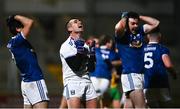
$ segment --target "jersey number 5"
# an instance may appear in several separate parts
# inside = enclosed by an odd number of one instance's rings
[[[146,54],[145,52],[144,58],[144,62],[146,62],[144,66],[144,67],[148,69],[153,67],[154,62],[152,58],[153,54],[152,52],[147,52]]]

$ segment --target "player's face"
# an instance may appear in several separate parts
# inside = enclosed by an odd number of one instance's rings
[[[98,48],[99,48],[99,39],[95,38],[94,37],[95,43],[95,47]]]
[[[80,38],[81,36],[82,38],[83,30],[84,32],[83,26],[81,21],[78,20],[72,23],[72,28],[71,26],[72,30],[70,34],[72,36],[76,39]]]
[[[107,48],[111,49],[113,44],[113,41],[111,39],[110,42],[107,43]]]
[[[137,28],[138,30],[139,20],[138,19],[130,18],[129,19],[129,23],[128,21],[129,27],[129,29],[131,33],[136,34]]]

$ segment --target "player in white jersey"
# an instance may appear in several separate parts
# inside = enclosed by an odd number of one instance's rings
[[[96,108],[96,98],[97,96],[95,90],[89,77],[89,76],[88,72],[93,71],[95,66],[95,53],[94,49],[95,45],[91,46],[86,45],[84,40],[81,38],[83,30],[83,26],[82,22],[78,19],[71,19],[67,24],[67,28],[69,35],[68,39],[61,45],[60,52],[60,56],[62,64],[63,74],[63,81],[65,94],[68,105],[68,108],[80,108],[81,103],[81,99],[82,100],[86,101],[85,107],[90,108]]]
[[[42,72],[40,67],[39,66],[36,54],[33,49],[33,48],[27,39],[28,36],[33,23],[33,20],[29,18],[19,15],[12,15],[14,16],[9,16],[7,20],[7,26],[9,27],[9,31],[13,34],[13,36],[9,41],[7,46],[11,53],[12,53],[12,57],[15,61],[18,68],[19,68],[22,81],[21,83],[21,87],[22,95],[24,99],[24,108],[47,108],[49,99],[47,95],[48,92],[46,86]]]

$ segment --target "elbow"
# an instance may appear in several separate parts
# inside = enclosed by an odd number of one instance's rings
[[[32,26],[34,22],[32,19],[29,19],[29,20],[26,24],[27,27],[32,27]]]
[[[160,22],[159,20],[156,20],[155,27],[156,28],[159,26]]]
[[[33,25],[34,21],[35,20],[30,19],[29,21],[29,25]]]

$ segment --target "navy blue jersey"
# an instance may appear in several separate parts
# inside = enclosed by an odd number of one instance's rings
[[[96,48],[96,64],[95,71],[90,73],[90,76],[94,76],[98,78],[105,78],[110,80],[111,78],[111,69],[112,65],[111,67],[111,62],[115,60],[118,60],[117,52],[116,54],[115,51],[105,48],[101,48],[103,47],[99,48]]]
[[[165,47],[160,44],[156,43],[149,44],[144,47],[144,68],[145,82],[145,86],[143,87],[148,88],[168,88],[169,86],[168,75],[166,71],[166,69],[162,60],[162,55],[164,54],[168,54],[169,56],[169,50]]]
[[[7,46],[12,54],[12,58],[15,59],[16,64],[19,69],[21,73],[21,77],[24,82],[36,81],[37,80],[43,79],[42,71],[41,70],[38,64],[37,57],[34,51],[33,50],[32,46],[30,44],[24,37],[22,33],[18,33],[16,36],[12,37],[11,41],[10,39]]]
[[[122,72],[123,74],[134,73],[142,73],[143,67],[143,46],[144,36],[144,32],[143,27],[140,27],[137,33],[138,34],[131,34],[127,31],[126,30],[125,35],[120,38],[119,36],[115,36],[116,44],[116,45],[118,49],[118,53],[122,61],[122,68],[123,68]]]

